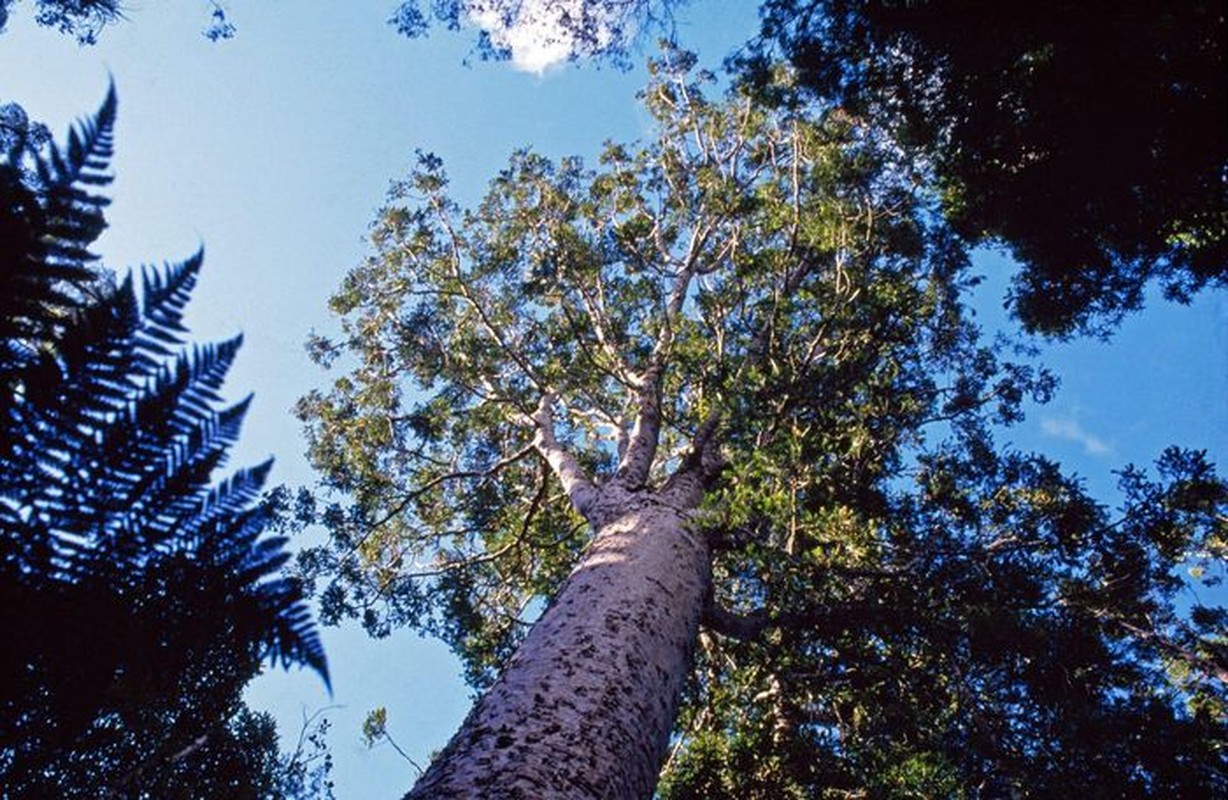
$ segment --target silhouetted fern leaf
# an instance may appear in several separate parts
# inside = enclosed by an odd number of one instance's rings
[[[96,114],[70,132],[67,154],[49,142],[46,153],[17,148],[0,158],[0,194],[3,198],[0,220],[0,300],[0,371],[11,369],[32,357],[57,335],[64,317],[78,305],[83,292],[99,278],[89,265],[97,259],[88,250],[107,225],[102,212],[110,200],[85,188],[106,186],[111,179],[107,171],[113,151],[113,132],[117,103],[113,86]],[[29,158],[34,168],[26,171],[22,161]]]
[[[170,354],[169,346],[182,344],[181,335],[187,331],[182,322],[182,316],[195,285],[203,260],[203,249],[185,261],[165,267],[161,270],[143,269],[143,307],[147,323],[142,342],[144,348],[160,355]]]
[[[113,153],[113,137],[117,108],[117,98],[112,84],[103,103],[94,117],[80,122],[70,131],[67,152],[52,144],[46,157],[36,158],[36,170],[40,180],[46,187],[47,231],[56,247],[64,249],[51,251],[53,261],[58,261],[70,252],[69,261],[93,261],[97,259],[84,249],[106,228],[102,210],[111,200],[84,188],[107,186],[113,179],[107,172]]]
[[[197,691],[176,683],[194,659],[208,658],[225,681],[247,681],[260,658],[309,666],[329,682],[323,649],[298,583],[280,576],[288,556],[283,538],[264,538],[268,519],[258,500],[272,462],[237,472],[215,485],[215,474],[238,437],[251,397],[226,406],[221,387],[242,342],[241,338],[187,348],[182,317],[201,267],[202,253],[160,270],[144,269],[140,296],[131,274],[117,285],[97,281],[88,249],[103,228],[106,200],[94,191],[108,183],[116,102],[112,91],[97,114],[72,131],[66,148],[24,155],[36,168],[0,159],[0,233],[17,232],[17,246],[0,253],[0,627],[8,633],[0,653],[0,684],[28,699],[18,719],[0,718],[0,753],[18,736],[24,751],[79,736],[124,693],[170,692]],[[0,759],[0,784],[8,784],[10,762]],[[0,716],[18,709],[0,701]]]

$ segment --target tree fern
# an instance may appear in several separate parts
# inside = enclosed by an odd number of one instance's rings
[[[64,764],[90,762],[85,754],[120,735],[137,742],[152,737],[123,734],[158,708],[180,722],[152,734],[186,744],[233,713],[238,694],[264,660],[311,667],[328,683],[325,656],[298,583],[279,575],[286,560],[285,539],[264,536],[268,523],[259,498],[272,462],[239,471],[217,484],[213,477],[237,439],[250,397],[227,406],[222,397],[223,382],[242,342],[240,337],[214,344],[188,346],[182,317],[203,262],[201,253],[160,270],[145,268],[140,284],[130,275],[116,284],[101,281],[89,248],[105,227],[105,200],[96,190],[108,183],[116,100],[112,90],[96,115],[71,131],[66,148],[10,153],[0,166],[6,193],[0,229],[22,234],[0,263],[0,627],[5,640],[0,664],[0,784],[33,794],[62,781]],[[129,774],[130,766],[109,757],[93,768],[95,776]]]
[[[97,259],[88,249],[106,227],[103,210],[110,201],[95,190],[109,184],[108,164],[113,152],[113,131],[118,103],[112,86],[94,118],[81,122],[70,133],[66,151],[49,142],[45,152],[29,147],[20,137],[0,163],[0,189],[4,194],[3,223],[4,245],[0,254],[0,369],[10,368],[53,337],[65,313],[79,305],[81,293],[99,277],[90,267]]]

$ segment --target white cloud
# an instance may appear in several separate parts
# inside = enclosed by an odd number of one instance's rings
[[[628,23],[623,14],[591,4],[591,0],[524,0],[515,6],[511,21],[503,19],[509,4],[507,0],[470,0],[466,5],[466,17],[475,25],[487,32],[495,45],[511,51],[513,68],[540,75],[551,68],[565,63],[573,54],[584,55],[579,49],[583,46],[588,52],[599,50],[612,42],[617,29],[622,26],[625,32]],[[583,43],[567,21],[582,19],[586,14],[593,19],[594,42]]]
[[[1084,429],[1080,423],[1073,419],[1061,419],[1050,417],[1041,419],[1041,428],[1044,435],[1073,442],[1081,445],[1087,455],[1102,456],[1111,454],[1112,448],[1105,441]]]

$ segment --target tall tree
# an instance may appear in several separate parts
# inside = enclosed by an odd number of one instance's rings
[[[897,150],[844,114],[815,118],[758,105],[742,93],[721,104],[704,99],[686,54],[670,53],[645,94],[659,137],[641,148],[609,145],[597,170],[520,151],[474,210],[455,205],[439,160],[424,154],[411,178],[396,184],[372,231],[373,253],[333,298],[346,338],[311,343],[323,364],[344,354],[352,369],[302,402],[314,459],[329,486],[354,498],[315,515],[331,529],[331,544],[303,555],[305,570],[328,581],[320,593],[325,618],[358,615],[375,635],[405,624],[443,636],[485,694],[409,797],[651,797],[664,761],[670,797],[718,797],[1057,794],[1111,780],[1106,796],[1161,796],[1225,788],[1223,611],[1199,608],[1187,619],[1174,611],[1182,564],[1224,556],[1225,487],[1198,453],[1168,453],[1160,483],[1132,471],[1125,517],[1114,521],[1047,460],[994,450],[990,423],[1016,420],[1024,397],[1048,395],[1053,380],[980,344],[962,306],[965,254],[926,201]]]
[[[239,471],[218,484],[212,478],[238,434],[248,400],[223,408],[218,393],[241,340],[184,349],[182,315],[201,265],[200,255],[161,271],[145,270],[140,296],[132,276],[116,284],[99,268],[88,248],[105,227],[100,187],[107,185],[117,100],[111,92],[95,117],[72,131],[66,149],[31,135],[29,124],[9,125],[0,172],[0,230],[6,235],[0,263],[0,628],[4,639],[0,667],[0,780],[12,797],[188,796],[212,782],[229,787],[227,796],[261,796],[253,784],[272,779],[269,764],[237,757],[233,740],[259,744],[263,727],[242,705],[240,693],[265,658],[309,666],[328,681],[324,655],[297,582],[280,574],[286,539],[262,536],[269,518],[258,496],[270,463]],[[7,120],[22,118],[9,106]]]

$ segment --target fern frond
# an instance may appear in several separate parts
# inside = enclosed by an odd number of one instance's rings
[[[96,114],[71,129],[66,153],[50,142],[45,153],[22,149],[4,154],[0,162],[0,194],[4,206],[0,211],[0,229],[5,245],[0,254],[0,371],[15,368],[57,338],[65,317],[80,304],[80,296],[98,278],[90,266],[97,259],[88,249],[106,227],[103,211],[110,200],[90,190],[110,182],[107,171],[113,151],[113,132],[117,103],[113,85]],[[21,163],[28,156],[35,167],[28,173]]]
[[[273,460],[269,459],[255,467],[238,470],[228,479],[222,482],[212,489],[200,503],[196,512],[197,516],[207,519],[213,517],[234,515],[241,509],[250,507],[259,500],[261,491],[272,468]]]
[[[181,355],[176,364],[176,382],[183,382],[184,390],[181,396],[182,407],[187,411],[202,412],[210,410],[221,401],[220,392],[227,374],[243,341],[242,336],[238,335],[229,340],[214,344],[195,346],[190,354]]]
[[[180,263],[166,266],[161,270],[147,269],[143,271],[143,311],[147,325],[142,334],[142,347],[158,355],[170,354],[167,346],[182,344],[181,334],[186,333],[182,318],[203,262],[203,248],[188,259]]]
[[[112,82],[102,104],[92,118],[81,120],[69,132],[67,153],[55,146],[51,147],[47,158],[37,159],[36,168],[47,185],[60,185],[68,193],[79,184],[98,186],[109,185],[113,178],[107,172],[114,150],[114,127],[117,115],[117,96]]]
[[[49,263],[86,265],[98,259],[88,249],[106,227],[103,211],[110,199],[86,188],[107,186],[113,179],[107,171],[113,152],[113,138],[117,107],[116,93],[112,84],[101,106],[92,118],[80,121],[70,131],[66,151],[51,143],[46,157],[39,155],[35,160],[36,172],[45,189],[45,228],[47,247],[44,256]]]
[[[318,674],[331,693],[331,683],[325,651],[308,606],[302,599],[301,588],[296,581],[284,579],[259,584],[262,603],[273,619],[265,639],[267,658],[285,668],[295,664],[308,666]]]
[[[24,716],[66,740],[107,714],[113,698],[127,692],[173,704],[199,688],[186,685],[193,660],[207,659],[240,687],[264,659],[310,666],[329,682],[323,648],[298,583],[281,574],[289,558],[285,538],[263,538],[270,518],[259,497],[272,461],[236,473],[215,485],[215,476],[238,437],[251,397],[227,406],[222,385],[242,343],[241,337],[188,348],[183,317],[202,264],[203,252],[161,270],[143,269],[139,300],[132,273],[117,285],[96,282],[89,248],[105,226],[98,188],[107,185],[116,104],[113,90],[95,116],[72,130],[66,146],[0,163],[0,233],[16,232],[16,246],[0,253],[0,624],[6,631],[35,618],[53,621],[54,634],[25,638],[34,645],[0,651],[0,681],[31,697],[48,697],[48,664],[74,680],[80,671],[97,684],[73,697],[94,697],[99,705],[73,710],[84,715],[64,729],[51,705]],[[80,648],[92,656],[81,668]],[[5,759],[0,756],[0,783],[4,782]]]

